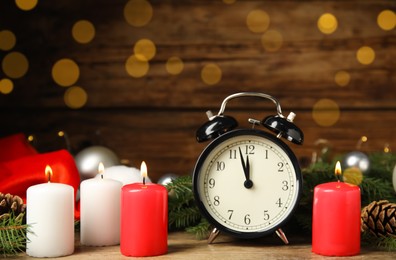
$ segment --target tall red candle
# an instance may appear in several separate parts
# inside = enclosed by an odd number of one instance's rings
[[[166,253],[168,248],[167,240],[168,230],[168,194],[166,188],[161,185],[150,183],[145,183],[145,178],[147,174],[147,168],[143,161],[141,169],[143,179],[143,183],[134,183],[123,186],[121,197],[121,225],[120,250],[123,255],[136,257],[161,255]]]
[[[317,254],[329,256],[350,256],[359,254],[360,250],[360,220],[361,200],[360,187],[339,181],[321,184],[315,187],[314,192],[313,211],[312,234],[312,251]]]

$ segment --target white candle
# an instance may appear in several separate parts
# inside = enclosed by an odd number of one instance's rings
[[[29,232],[27,232],[27,239],[26,252],[29,256],[38,257],[56,257],[69,255],[74,252],[74,190],[72,186],[59,183],[50,183],[50,178],[52,173],[51,168],[47,165],[46,172],[49,182],[32,186],[27,189],[27,224],[29,227]]]
[[[104,179],[104,169],[103,164],[100,164],[99,175],[98,173],[99,178],[96,178],[85,180],[81,183],[80,190],[80,240],[81,244],[91,246],[101,246],[118,245],[120,241],[120,202],[122,183],[118,181],[110,179]]]
[[[103,178],[117,180],[123,183],[123,185],[139,182],[141,182],[141,174],[139,169],[133,167],[129,167],[121,165],[117,166],[113,166],[106,168],[106,173]],[[147,183],[151,183],[151,181],[149,178],[145,178]],[[95,178],[101,178],[98,174]]]

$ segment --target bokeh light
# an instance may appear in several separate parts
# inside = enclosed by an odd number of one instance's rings
[[[377,23],[380,28],[386,31],[389,31],[394,29],[396,24],[396,17],[395,13],[391,10],[382,10],[384,11],[380,12],[377,18]]]
[[[8,77],[13,78],[20,78],[24,76],[27,72],[29,67],[29,63],[25,55],[19,52],[9,52],[4,58],[2,62],[2,67],[3,71]]]
[[[265,32],[268,28],[270,24],[270,18],[268,14],[265,11],[261,10],[254,10],[250,12],[249,13],[247,17],[246,22],[246,23],[249,30],[254,33],[261,33]]]
[[[317,102],[314,104],[312,114],[314,120],[318,125],[326,127],[334,125],[339,119],[340,115],[340,110],[338,104],[334,101],[330,99],[321,99]]]
[[[13,32],[12,32],[8,30],[3,30],[1,31],[0,32],[0,50],[8,51],[12,49],[15,46],[16,42],[16,38]]]
[[[128,24],[129,24],[135,27],[140,27],[144,26],[148,24],[152,18],[153,14],[153,10],[152,6],[148,1],[144,0],[132,0],[128,1],[124,8],[124,16]]]
[[[218,65],[212,63],[204,66],[201,72],[201,77],[204,83],[205,83],[208,85],[214,85],[221,81],[222,75],[222,71]]]
[[[0,80],[0,92],[3,94],[7,94],[11,93],[14,87],[13,82],[9,79],[5,78]]]
[[[336,18],[333,14],[329,13],[323,13],[319,18],[317,22],[318,29],[323,33],[326,34],[330,34],[334,32],[337,28],[338,27],[338,23]]]
[[[73,25],[72,30],[72,35],[75,41],[79,43],[84,44],[91,42],[95,36],[95,28],[93,24],[89,21],[85,20],[80,20]]]
[[[37,6],[38,0],[15,0],[15,2],[18,8],[20,8],[22,10],[27,11],[31,10]]]
[[[334,79],[336,84],[339,86],[343,87],[348,85],[350,81],[350,74],[346,71],[345,71],[341,70],[343,71],[338,71],[335,75]]]
[[[283,43],[283,37],[281,33],[275,30],[269,30],[263,34],[261,38],[261,42],[263,46],[266,51],[273,52],[278,51],[281,47]]]
[[[371,47],[367,46],[362,46],[364,47],[359,48],[356,54],[356,57],[359,63],[366,65],[368,65],[374,62],[375,58],[375,53],[373,49]]]
[[[52,75],[53,79],[57,84],[61,86],[66,87],[70,86],[76,83],[79,78],[80,74],[79,66],[72,60],[70,59],[65,58],[60,60],[56,62],[52,68]]]
[[[178,57],[174,57],[176,56],[169,58],[166,63],[166,69],[169,74],[176,75],[180,74],[183,71],[184,65],[183,61]]]
[[[149,63],[145,60],[140,59],[135,56],[136,55],[133,55],[129,57],[126,62],[125,65],[126,70],[129,75],[135,78],[140,78],[144,76],[148,73],[149,67]]]
[[[134,51],[135,57],[139,59],[144,61],[148,61],[152,59],[155,56],[156,52],[156,47],[154,43],[151,40],[147,39],[141,39],[135,43],[134,47]]]
[[[86,91],[82,88],[78,86],[73,86],[68,88],[65,92],[64,97],[64,101],[65,103],[69,108],[76,109],[83,107],[86,103],[88,98]]]

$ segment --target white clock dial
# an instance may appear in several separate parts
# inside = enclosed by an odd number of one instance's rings
[[[283,142],[264,132],[251,130],[237,130],[224,135],[208,146],[199,159],[195,172],[196,192],[201,203],[200,207],[210,219],[216,223],[220,229],[234,233],[248,234],[254,236],[274,230],[290,216],[298,201],[301,185],[300,172],[295,157]]]

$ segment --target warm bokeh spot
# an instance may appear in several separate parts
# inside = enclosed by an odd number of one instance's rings
[[[1,31],[0,32],[0,50],[8,51],[12,49],[15,46],[16,42],[16,38],[13,32],[12,32],[8,30],[3,30]]]
[[[364,47],[359,48],[356,54],[356,57],[359,63],[366,65],[368,65],[374,62],[375,58],[375,52],[371,47],[367,46],[362,46]]]
[[[172,57],[168,59],[166,63],[166,69],[169,74],[176,75],[180,74],[183,71],[184,65],[183,61],[178,57]]]
[[[125,66],[127,73],[131,76],[135,78],[139,78],[144,76],[148,73],[149,67],[149,63],[145,60],[144,60],[137,58],[134,54],[127,59]]]
[[[319,18],[317,22],[318,29],[323,33],[326,34],[330,34],[334,32],[337,28],[338,27],[338,23],[336,18],[333,14],[329,13],[323,13]]]
[[[22,10],[27,11],[31,10],[37,6],[38,0],[15,0],[15,2],[18,8],[20,8]]]
[[[14,87],[13,82],[9,79],[5,78],[0,80],[0,92],[3,94],[7,94],[11,93]]]
[[[61,86],[66,87],[70,86],[76,83],[79,78],[80,72],[79,67],[73,60],[64,58],[56,62],[52,68],[52,75],[53,79],[57,84]]]
[[[137,58],[144,61],[148,61],[152,59],[155,56],[156,52],[156,47],[154,43],[151,40],[147,39],[142,39],[138,41],[137,41],[134,46],[134,53],[136,57]]]
[[[29,63],[25,55],[19,52],[9,52],[4,58],[2,62],[2,67],[3,71],[8,77],[13,78],[20,78],[24,76],[27,72],[29,67]]]
[[[328,127],[333,125],[339,120],[340,114],[340,110],[338,104],[334,101],[330,99],[324,99],[320,100],[314,104],[312,114],[314,120],[317,124],[321,126]]]
[[[263,46],[266,51],[273,52],[278,51],[281,47],[283,43],[283,37],[281,33],[275,30],[269,30],[263,34],[261,38],[261,42]]]
[[[343,87],[348,85],[350,81],[350,74],[346,71],[338,71],[335,75],[334,79],[337,85]]]
[[[265,32],[268,28],[270,24],[270,18],[268,14],[264,11],[260,10],[252,10],[248,15],[246,21],[247,26],[249,30],[255,33],[261,33]]]
[[[93,24],[89,21],[85,20],[80,20],[73,25],[72,30],[72,35],[75,41],[79,43],[84,44],[91,42],[95,36],[95,28]]]
[[[127,22],[131,25],[135,27],[141,27],[147,25],[150,21],[153,15],[153,10],[152,6],[148,1],[144,0],[131,0],[129,1],[128,1],[124,8],[124,16]]]
[[[212,85],[216,84],[221,81],[222,75],[222,71],[218,65],[212,63],[204,66],[201,72],[201,77],[204,83],[208,85]]]
[[[377,23],[380,28],[384,30],[389,31],[394,29],[396,24],[396,17],[395,13],[391,10],[384,10],[378,15],[377,19]]]
[[[65,103],[69,108],[76,109],[83,107],[86,103],[88,98],[88,96],[86,92],[83,88],[77,86],[73,86],[68,88],[65,92],[64,97],[64,101]]]

